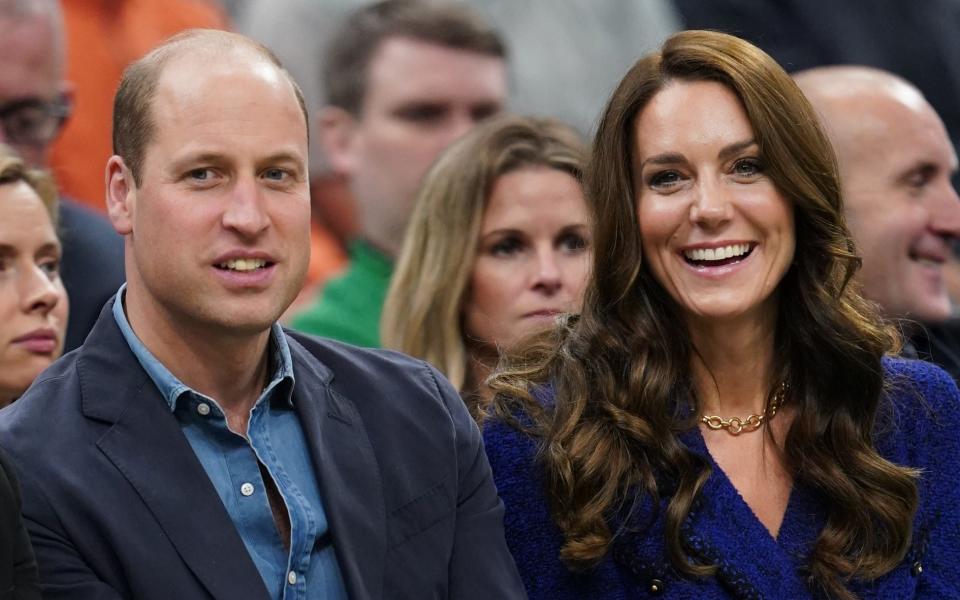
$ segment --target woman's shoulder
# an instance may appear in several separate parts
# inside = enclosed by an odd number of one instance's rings
[[[893,357],[884,357],[883,362],[886,389],[890,398],[898,412],[909,411],[916,418],[921,418],[932,413],[939,413],[945,410],[955,412],[960,396],[956,383],[948,373],[938,366],[926,361]]]
[[[880,451],[895,462],[916,467],[929,468],[944,451],[960,459],[960,440],[955,433],[960,427],[960,392],[951,376],[938,366],[919,360],[896,358],[885,358],[883,362],[887,395],[877,422],[877,444]]]
[[[911,382],[920,393],[932,392],[937,393],[942,393],[956,388],[956,384],[949,374],[940,367],[927,361],[896,357],[884,357],[882,362],[886,379],[891,383]]]

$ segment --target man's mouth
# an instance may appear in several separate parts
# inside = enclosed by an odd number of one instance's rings
[[[683,251],[683,257],[688,264],[699,267],[714,267],[727,265],[742,261],[750,255],[755,245],[748,243],[737,243],[711,248],[702,248],[688,249]]]
[[[263,259],[232,259],[227,261],[222,262],[215,265],[217,269],[241,272],[249,272],[265,268],[273,264]]]

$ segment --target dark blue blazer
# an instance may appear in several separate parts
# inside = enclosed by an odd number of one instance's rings
[[[165,402],[128,347],[110,312],[111,300],[105,308],[85,345],[52,365],[18,401],[0,413],[0,444],[16,462],[23,490],[24,514],[36,553],[45,598],[93,599],[134,598],[141,600],[212,598],[227,600],[268,598],[265,587],[216,491]],[[503,505],[496,494],[478,430],[456,392],[432,367],[396,353],[362,349],[288,332],[296,378],[294,401],[311,451],[341,571],[352,599],[409,598],[525,598],[523,587],[503,538]]]

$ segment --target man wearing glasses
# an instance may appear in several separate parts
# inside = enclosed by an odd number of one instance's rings
[[[64,79],[64,37],[59,5],[55,0],[0,0],[0,143],[10,146],[32,167],[46,168],[49,148],[70,113],[70,86]],[[62,198],[60,204],[60,232],[64,249],[62,278],[70,298],[71,310],[65,346],[67,352],[80,345],[99,314],[101,307],[123,281],[122,241],[103,218],[74,202]]]

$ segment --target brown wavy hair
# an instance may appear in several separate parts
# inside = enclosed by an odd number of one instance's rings
[[[616,533],[610,523],[638,493],[668,498],[664,519],[667,554],[675,569],[688,576],[711,576],[717,567],[691,561],[680,530],[712,469],[705,459],[689,450],[675,434],[694,427],[700,410],[689,369],[694,350],[677,305],[642,262],[634,168],[638,116],[653,96],[673,81],[719,81],[737,94],[744,107],[772,181],[795,207],[796,256],[780,284],[772,381],[790,381],[786,399],[797,411],[784,441],[783,460],[796,481],[818,493],[828,511],[826,525],[815,542],[807,567],[809,585],[837,598],[855,598],[844,583],[851,578],[874,579],[896,567],[909,547],[917,503],[916,472],[884,460],[873,447],[872,434],[885,392],[881,356],[899,348],[899,336],[879,318],[875,306],[862,298],[852,278],[861,264],[844,221],[836,157],[809,103],[783,69],[763,51],[736,37],[710,31],[685,31],[668,38],[660,51],[644,57],[630,69],[608,102],[594,144],[584,181],[594,209],[594,263],[581,317],[571,319],[502,367],[490,384],[499,393],[488,412],[515,423],[518,412],[526,413],[523,429],[542,438],[541,460],[554,519],[565,536],[560,556],[572,569],[590,566],[605,556]],[[532,397],[531,390],[543,381],[552,384],[556,402],[548,411]]]

